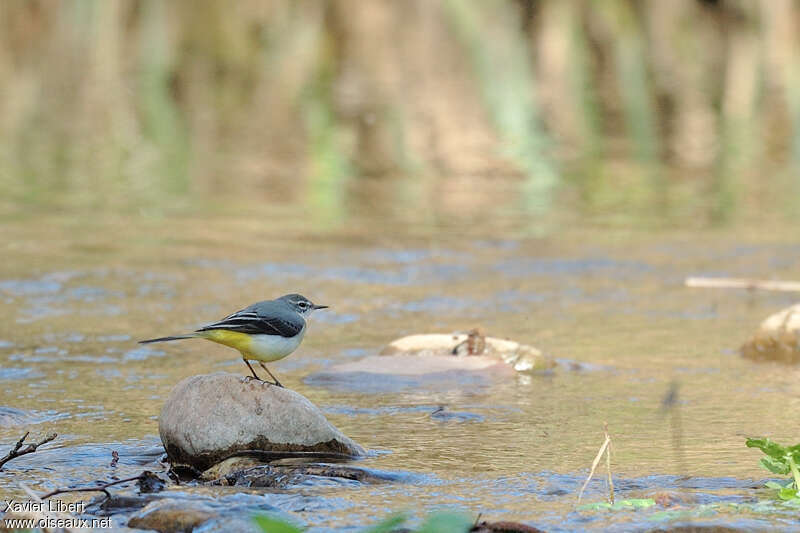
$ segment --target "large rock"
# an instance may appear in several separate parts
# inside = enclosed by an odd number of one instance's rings
[[[743,356],[755,360],[767,360],[795,364],[800,363],[800,304],[796,304],[766,318],[760,325],[756,333],[741,348]]]
[[[365,450],[329,423],[319,409],[303,396],[293,391],[233,374],[216,373],[186,378],[174,388],[162,409],[159,421],[160,436],[171,462],[204,470],[222,460],[239,452],[254,450],[265,452],[315,452],[319,454],[358,456],[365,455]]]

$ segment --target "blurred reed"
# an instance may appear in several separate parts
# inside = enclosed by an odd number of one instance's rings
[[[9,0],[0,4],[0,191],[7,204],[88,206],[92,209],[191,204],[191,200],[220,194],[254,194],[279,202],[305,203],[327,221],[379,202],[463,213],[494,206],[546,210],[571,197],[576,208],[601,213],[669,213],[723,223],[736,213],[766,210],[797,213],[800,152],[800,68],[797,64],[799,5],[789,0],[673,0],[666,2],[623,0],[404,0],[243,0],[234,4],[217,0],[162,2],[154,0]]]

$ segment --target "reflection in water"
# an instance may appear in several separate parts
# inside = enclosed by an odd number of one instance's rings
[[[790,61],[797,47],[793,25],[799,7],[790,2],[766,2],[746,6],[728,2],[661,2],[634,7],[626,0],[562,5],[558,0],[503,2],[491,8],[460,0],[414,3],[413,9],[387,3],[363,11],[346,3],[275,0],[271,10],[254,3],[231,13],[223,2],[211,0],[201,14],[192,6],[69,4],[48,11],[14,4],[1,8],[10,30],[0,35],[0,46],[10,52],[0,58],[3,128],[0,132],[0,190],[3,210],[80,205],[94,212],[121,209],[157,216],[203,204],[214,210],[231,194],[303,207],[309,223],[319,228],[342,225],[356,212],[438,225],[443,218],[495,216],[511,210],[534,216],[562,211],[565,195],[585,215],[601,217],[604,225],[693,219],[696,225],[723,224],[766,211],[785,219],[797,213],[798,113],[799,77]],[[529,231],[546,231],[536,222]]]

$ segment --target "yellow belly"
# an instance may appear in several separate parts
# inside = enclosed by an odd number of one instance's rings
[[[305,332],[304,327],[296,337],[286,338],[279,336],[260,334],[246,334],[229,330],[218,329],[198,332],[197,336],[237,349],[245,359],[271,362],[284,358],[296,350],[302,340]]]
[[[252,345],[252,335],[226,330],[216,329],[200,332],[199,331],[198,336],[226,346],[234,348],[240,351],[243,356],[249,356]]]

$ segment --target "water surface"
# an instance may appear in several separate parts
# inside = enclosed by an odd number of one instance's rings
[[[686,289],[682,282],[687,275],[715,275],[784,279],[797,278],[800,245],[787,225],[742,225],[724,229],[665,227],[644,231],[555,219],[536,224],[516,213],[414,222],[405,217],[354,216],[334,223],[315,222],[307,210],[295,206],[247,205],[241,212],[93,214],[13,212],[2,220],[4,261],[0,262],[0,407],[0,441],[6,449],[27,429],[34,437],[56,430],[58,441],[34,454],[9,463],[0,479],[3,494],[21,496],[18,479],[39,491],[158,467],[158,411],[173,385],[190,375],[220,371],[247,373],[234,351],[199,340],[148,346],[137,345],[135,340],[188,331],[258,300],[296,291],[332,308],[316,314],[300,350],[271,367],[285,385],[309,397],[344,432],[375,453],[358,466],[402,474],[402,482],[374,485],[338,482],[312,483],[285,491],[223,497],[248,499],[242,511],[274,508],[307,525],[329,528],[363,525],[405,508],[417,515],[443,507],[463,509],[491,520],[523,520],[549,529],[624,526],[636,515],[586,515],[574,510],[576,494],[603,439],[605,421],[613,437],[613,471],[622,497],[642,497],[664,489],[716,495],[717,500],[745,501],[766,475],[758,466],[758,453],[743,446],[745,436],[764,435],[787,442],[797,437],[792,417],[800,392],[797,368],[743,361],[736,349],[766,315],[795,302],[796,294]],[[559,358],[587,363],[586,370],[515,376],[511,379],[381,380],[339,383],[313,378],[335,365],[376,354],[392,339],[412,333],[464,331],[478,326],[490,334],[537,346]],[[733,515],[732,524],[788,524],[785,518]],[[602,501],[606,485],[601,479],[589,485],[587,501]],[[679,387],[676,407],[666,411],[661,404],[673,385]],[[110,467],[111,450],[119,451],[119,465]]]

